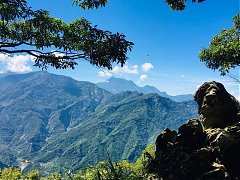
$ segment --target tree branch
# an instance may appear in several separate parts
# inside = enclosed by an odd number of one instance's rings
[[[12,47],[16,47],[19,46],[23,44],[22,42],[16,43],[12,43],[0,42],[0,48],[4,48],[3,47],[5,48],[10,47],[8,48]],[[1,50],[0,49],[0,51],[1,51]]]
[[[56,51],[47,52],[43,52],[36,50],[28,50],[24,49],[18,50],[14,50],[0,49],[0,53],[3,52],[1,53],[13,54],[22,53],[26,53],[38,58],[49,58],[51,57],[55,59],[65,59],[72,60],[70,59],[74,60],[75,59],[86,58],[86,56],[84,54],[69,52],[66,53],[66,52],[55,50]],[[54,53],[58,53],[65,54],[64,56],[58,56]]]
[[[240,83],[240,79],[237,77],[236,77],[233,75],[229,73],[228,75],[227,73],[227,76],[239,83]]]

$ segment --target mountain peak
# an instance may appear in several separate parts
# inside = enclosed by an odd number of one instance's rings
[[[146,94],[151,93],[155,93],[163,97],[165,97],[177,102],[188,101],[193,100],[193,96],[190,94],[183,95],[173,96],[168,95],[166,92],[162,92],[154,86],[146,85],[142,87],[139,86],[134,83],[133,81],[115,77],[112,77],[107,80],[108,81],[97,83],[97,84],[100,88],[104,89],[114,94],[120,93],[126,91],[137,91],[137,92]]]
[[[99,87],[113,93],[114,94],[115,94],[126,91],[136,91],[140,92],[139,89],[139,88],[133,81],[120,78],[112,77],[107,80],[108,81],[97,83],[97,84]]]
[[[112,77],[110,78],[105,82],[109,82],[122,83],[128,83],[136,85],[132,80],[129,80],[121,78],[116,77]]]

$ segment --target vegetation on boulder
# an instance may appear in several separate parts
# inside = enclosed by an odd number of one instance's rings
[[[180,180],[189,179],[193,180],[197,179],[200,180],[211,179],[226,180],[230,179],[236,180],[240,178],[239,168],[240,164],[239,152],[240,150],[240,106],[238,101],[226,91],[222,84],[214,82],[209,82],[200,87],[196,94],[195,98],[199,105],[199,112],[200,117],[196,119],[192,119],[187,123],[181,126],[178,130],[178,132],[167,129],[159,135],[156,141],[156,146],[155,157],[149,163],[148,168],[149,172],[156,174],[158,178],[166,180]],[[230,105],[226,107],[226,102],[230,102]],[[218,108],[224,108],[221,110]]]

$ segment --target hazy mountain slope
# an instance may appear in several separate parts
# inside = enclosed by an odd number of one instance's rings
[[[181,124],[191,117],[196,116],[196,104],[192,101],[181,103],[175,102],[167,98],[162,97],[157,94],[145,94],[136,92],[125,92],[114,95],[89,82],[80,82],[64,76],[55,75],[44,72],[34,72],[36,73],[4,75],[0,77],[0,163],[8,165],[17,165],[23,158],[32,161],[32,166],[49,171],[54,170],[58,170],[64,167],[75,169],[84,167],[90,164],[94,164],[101,160],[106,159],[106,152],[108,152],[113,160],[127,159],[131,161],[135,159],[148,143],[153,141],[158,132],[167,127],[174,128]]]
[[[136,85],[133,81],[119,78],[111,77],[111,78],[104,82],[97,83],[98,86],[114,94],[120,93],[126,91],[135,91],[146,94],[151,93],[156,93],[161,96],[164,97],[168,98],[174,101],[179,102],[188,101],[193,100],[193,96],[190,94],[181,95],[173,96],[169,95],[165,92],[162,92],[160,91],[155,87],[147,85],[142,87]]]
[[[162,97],[156,94],[147,94],[147,95],[129,92],[125,92],[114,96],[97,108],[97,110],[83,122],[78,126],[56,138],[55,137],[51,138],[36,157],[35,161],[41,164],[42,168],[46,170],[52,169],[57,170],[61,167],[66,167],[76,169],[94,164],[99,161],[107,158],[107,151],[113,160],[127,159],[131,161],[135,160],[140,154],[147,144],[153,141],[158,132],[167,127],[174,128],[186,121],[188,119],[196,115],[196,106],[194,102],[178,103]]]
[[[152,86],[146,85],[147,86],[140,87],[140,91],[138,92],[141,92],[145,94],[152,93],[156,93],[161,96],[164,97],[170,98],[169,97],[169,96],[166,92],[162,92],[160,91],[156,88]]]
[[[102,82],[97,83],[97,84],[99,87],[104,89],[114,94],[120,93],[126,91],[135,91],[146,94],[151,93],[156,93],[163,97],[168,97],[168,96],[165,92],[161,92],[156,88],[152,86],[146,85],[148,86],[141,87],[137,86],[133,81],[119,78],[113,77],[112,77],[107,80],[108,81]]]
[[[39,150],[50,136],[59,132],[64,132],[68,127],[72,127],[80,121],[85,119],[86,114],[94,111],[98,104],[111,94],[106,91],[89,82],[79,82],[67,77],[54,75],[44,72],[36,72],[38,73],[33,73],[18,75],[11,75],[0,78],[0,82],[7,82],[5,83],[1,83],[0,94],[0,156],[0,162],[3,157],[3,151],[14,150],[14,156],[21,156]],[[68,112],[68,107],[74,107],[78,104],[77,108],[72,108],[75,112]],[[70,113],[66,119],[65,113]],[[59,111],[63,112],[59,115],[58,115]]]

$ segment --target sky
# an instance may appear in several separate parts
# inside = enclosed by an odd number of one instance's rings
[[[177,12],[170,9],[165,2],[165,0],[110,0],[106,7],[95,10],[83,10],[78,7],[72,5],[71,0],[43,0],[39,1],[33,0],[29,0],[30,5],[35,9],[47,9],[51,15],[62,19],[68,22],[78,18],[84,17],[99,28],[113,32],[119,32],[125,34],[127,39],[135,43],[133,50],[128,55],[128,60],[126,65],[122,68],[117,65],[113,65],[113,70],[110,71],[93,66],[83,60],[79,60],[79,65],[73,70],[55,70],[49,67],[48,71],[57,74],[66,75],[78,80],[96,82],[104,81],[113,76],[132,80],[137,84],[141,86],[146,85],[153,85],[162,91],[166,91],[169,95],[188,94],[193,94],[196,90],[198,86],[204,82],[213,80],[221,82],[225,85],[228,91],[238,98],[240,97],[240,87],[235,81],[227,76],[222,77],[218,71],[213,71],[209,69],[199,60],[198,55],[201,49],[208,46],[212,37],[225,28],[231,27],[232,23],[232,18],[239,10],[239,0],[208,0],[199,4],[188,3],[185,11]],[[35,71],[40,70],[32,67],[32,59],[30,56],[22,55],[11,57],[6,57],[0,54],[0,73],[8,71],[25,73],[23,72]],[[238,68],[230,72],[240,78],[240,69]]]

